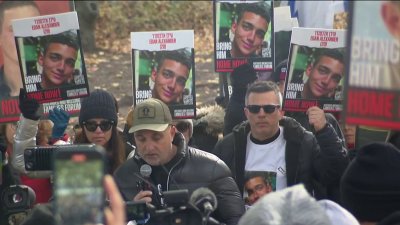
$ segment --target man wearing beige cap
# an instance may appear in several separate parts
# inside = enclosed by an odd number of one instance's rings
[[[190,196],[192,192],[201,187],[208,187],[216,196],[218,204],[217,208],[211,216],[220,221],[229,225],[234,225],[238,223],[239,219],[244,212],[244,204],[235,181],[231,176],[231,172],[224,162],[214,155],[200,150],[189,147],[186,144],[182,134],[178,132],[173,124],[172,118],[168,106],[158,99],[150,98],[136,105],[133,114],[133,123],[129,132],[134,133],[134,137],[137,148],[135,156],[129,159],[115,172],[114,176],[117,184],[123,196],[126,201],[144,201],[153,205],[158,209],[160,209],[170,206],[168,201],[163,194],[167,191],[187,189]],[[158,224],[163,221],[157,221],[154,217],[149,219],[148,224],[152,224],[152,219],[154,224]]]

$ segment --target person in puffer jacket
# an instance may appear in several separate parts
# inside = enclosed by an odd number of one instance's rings
[[[124,199],[128,201],[144,201],[153,205],[158,209],[162,208],[170,203],[164,197],[163,193],[166,191],[187,189],[190,195],[196,190],[202,187],[208,187],[216,196],[218,205],[215,211],[211,216],[219,221],[229,225],[236,225],[244,212],[244,202],[241,196],[228,168],[222,160],[211,154],[191,147],[187,147],[182,134],[176,131],[176,128],[172,124],[172,118],[168,106],[158,99],[151,98],[136,105],[133,116],[133,125],[129,131],[134,134],[135,142],[137,146],[135,156],[129,159],[114,173],[114,177]],[[162,221],[157,221],[156,218],[150,218],[149,224],[163,224]],[[143,170],[151,172],[146,174],[142,174]]]

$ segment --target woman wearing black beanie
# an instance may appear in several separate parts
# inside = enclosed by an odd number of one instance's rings
[[[108,171],[111,175],[117,167],[125,161],[125,145],[122,137],[117,128],[118,118],[116,106],[114,98],[108,91],[97,89],[92,91],[89,97],[84,98],[81,103],[81,108],[79,118],[79,123],[82,128],[82,132],[78,133],[75,140],[75,144],[91,143],[103,146],[106,149],[109,163]]]

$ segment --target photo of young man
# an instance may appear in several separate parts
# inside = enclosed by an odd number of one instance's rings
[[[264,40],[265,34],[267,33],[269,24],[271,20],[269,10],[263,3],[252,3],[250,4],[239,4],[237,8],[237,19],[233,21],[231,26],[231,30],[234,36],[232,43],[232,48],[230,54],[232,58],[249,57],[256,57],[261,55],[261,50]]]
[[[58,88],[70,84],[73,79],[73,74],[75,70],[75,63],[78,57],[79,45],[76,33],[72,31],[67,31],[61,33],[45,37],[45,41],[41,51],[38,58],[38,64],[42,67],[41,82],[38,86],[38,90],[53,88]]]
[[[183,94],[185,89],[186,83],[189,77],[190,72],[192,65],[191,53],[183,49],[178,50],[170,51],[164,51],[159,53],[160,55],[157,61],[157,66],[152,70],[151,75],[151,79],[154,83],[154,86],[152,90],[152,97],[156,98],[161,100],[168,105],[179,104],[183,104]]]
[[[304,85],[304,87],[301,96],[304,99],[315,99],[334,98],[336,88],[337,88],[344,74],[345,68],[344,62],[344,58],[343,54],[339,51],[334,49],[325,49],[319,54],[313,63],[308,65],[305,72],[308,78]]]
[[[251,206],[252,205],[262,197],[267,194],[273,191],[274,189],[272,185],[268,179],[264,176],[268,173],[266,172],[260,172],[256,171],[258,172],[251,172],[253,173],[248,172],[245,177],[245,181],[244,190],[247,192],[247,196],[245,200],[246,204]]]

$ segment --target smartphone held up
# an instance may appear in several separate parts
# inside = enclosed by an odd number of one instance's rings
[[[58,149],[54,155],[54,197],[54,207],[58,225],[87,225],[104,224],[105,193],[103,186],[103,180],[106,169],[105,166],[105,151],[101,146],[91,145],[78,145],[73,149]]]

